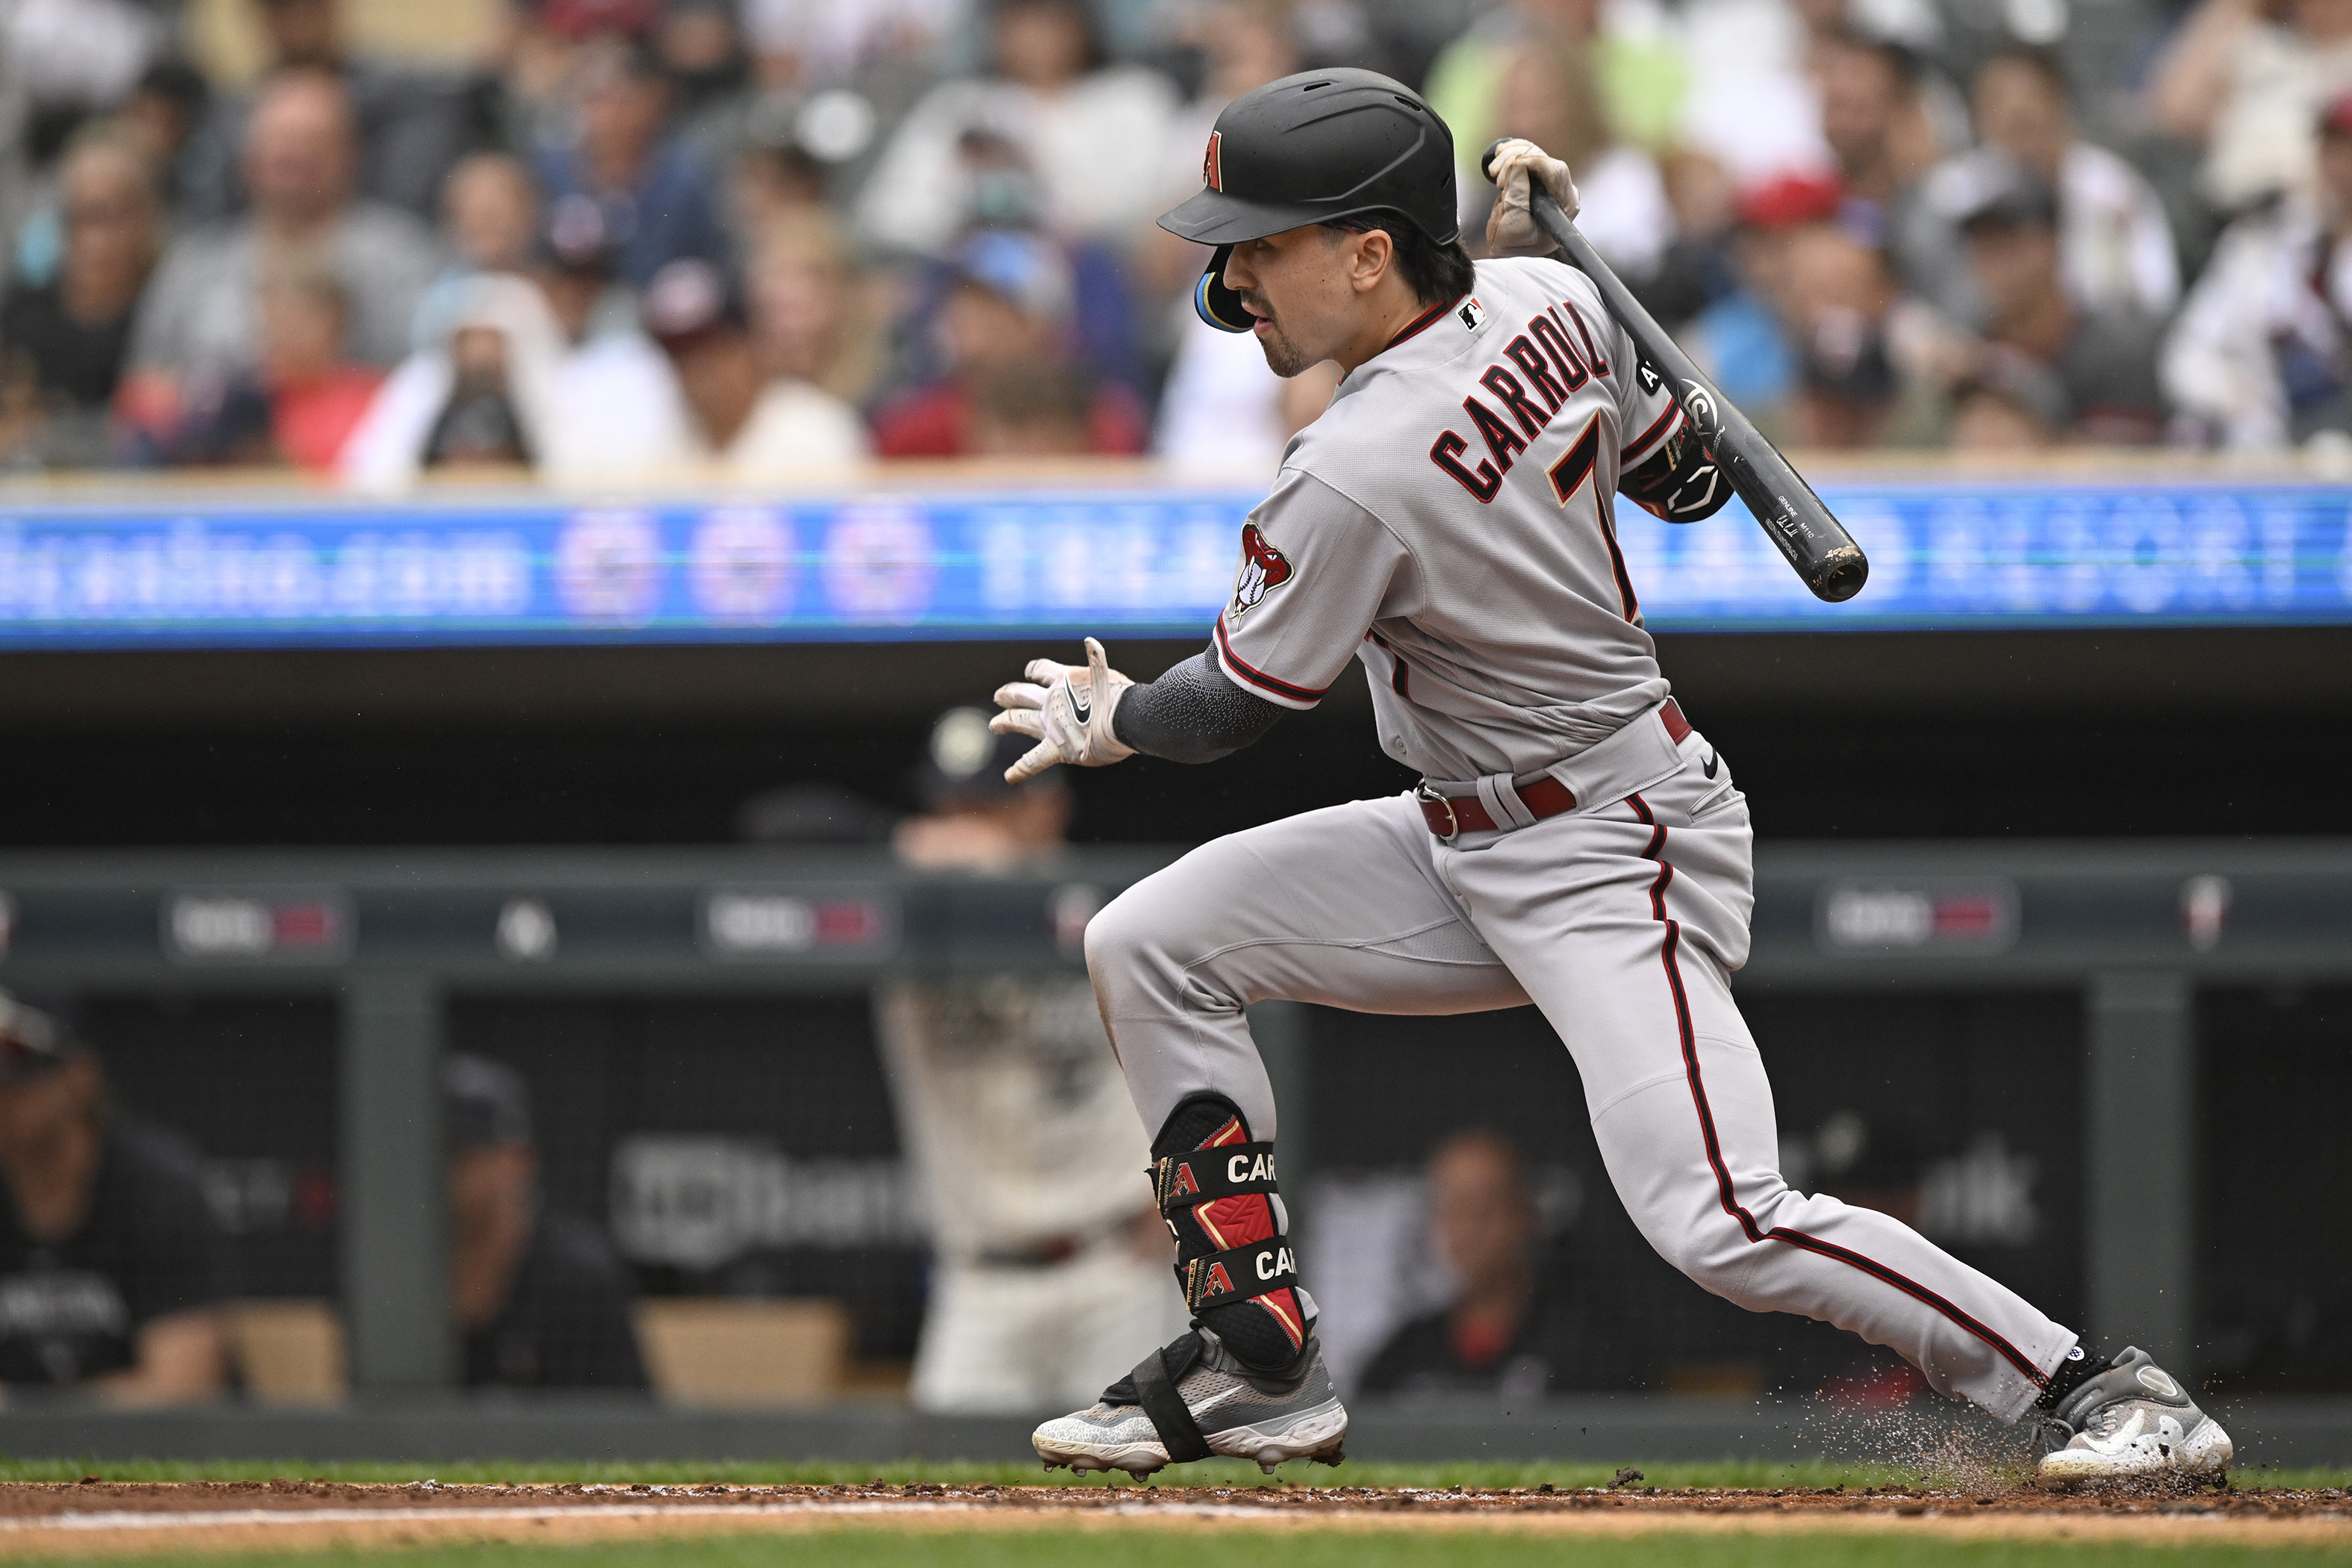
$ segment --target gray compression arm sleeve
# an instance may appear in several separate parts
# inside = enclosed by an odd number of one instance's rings
[[[1155,680],[1132,686],[1121,698],[1113,716],[1118,740],[1145,754],[1190,764],[1217,760],[1260,739],[1286,710],[1281,706],[1244,691],[1217,668],[1213,652],[1205,650],[1195,658],[1175,666]]]

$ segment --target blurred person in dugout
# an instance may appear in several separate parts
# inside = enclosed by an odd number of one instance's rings
[[[1540,1228],[1538,1206],[1521,1155],[1508,1140],[1489,1131],[1467,1131],[1446,1139],[1431,1155],[1426,1167],[1430,1237],[1442,1261],[1459,1283],[1453,1304],[1407,1323],[1394,1332],[1368,1368],[1361,1385],[1367,1393],[1491,1393],[1529,1398],[1565,1388],[1598,1386],[1609,1359],[1623,1353],[1623,1335],[1598,1322],[1571,1334],[1556,1291],[1547,1290],[1538,1265]]]
[[[12,1386],[79,1386],[121,1404],[159,1404],[204,1398],[220,1393],[226,1376],[226,1332],[215,1307],[227,1293],[221,1241],[202,1194],[195,1152],[173,1134],[112,1105],[101,1064],[51,1016],[0,994],[0,1173],[9,1197],[0,1215],[0,1382]]]
[[[1149,1200],[1148,1148],[1083,972],[1064,975],[1003,974],[892,984],[878,996],[877,1027],[905,1142],[919,1173],[931,1222],[936,1265],[911,1394],[919,1408],[959,1411],[1031,1411],[1085,1397],[1183,1327],[1183,1311],[1166,1284],[1174,1246]],[[901,859],[917,869],[988,874],[1042,868],[1062,849],[1072,805],[1066,784],[1051,773],[1015,787],[1002,777],[1028,742],[991,734],[980,709],[954,709],[938,720],[919,776],[926,812],[899,825],[895,843]],[[1084,921],[1074,919],[1066,947],[1075,955]]]
[[[632,1289],[624,1267],[598,1230],[580,1219],[549,1210],[541,1199],[528,1092],[519,1074],[506,1065],[471,1055],[453,1054],[443,1064],[446,1134],[449,1149],[450,1284],[453,1315],[462,1336],[466,1385],[643,1391],[647,1385],[632,1321]]]

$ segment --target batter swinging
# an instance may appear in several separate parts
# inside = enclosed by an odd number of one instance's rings
[[[1163,227],[1219,248],[1198,298],[1212,323],[1254,331],[1280,375],[1333,358],[1346,374],[1330,409],[1292,442],[1272,491],[1243,528],[1238,581],[1205,653],[1145,685],[1114,672],[1093,638],[1083,668],[1040,659],[999,693],[995,728],[1038,740],[1009,776],[1145,754],[1204,762],[1253,742],[1286,710],[1313,708],[1353,656],[1367,667],[1382,748],[1425,776],[1414,794],[1323,809],[1212,842],[1130,889],[1093,921],[1086,946],[1099,1005],[1146,1129],[1193,1330],[1034,1440],[1046,1464],[1143,1472],[1210,1454],[1339,1461],[1347,1417],[1323,1368],[1277,1186],[1276,1106],[1243,1009],[1264,998],[1425,1016],[1537,1005],[1573,1055],[1600,1150],[1624,1207],[1658,1252],[1704,1287],[1750,1310],[1791,1311],[1846,1327],[1911,1359],[1935,1388],[2049,1433],[2042,1472],[2054,1480],[2223,1468],[2229,1438],[2143,1351],[2091,1354],[2073,1331],[1885,1214],[1790,1190],[1780,1174],[1771,1088],[1727,981],[1747,958],[1752,899],[1749,812],[1727,764],[1668,695],[1615,534],[1614,494],[1673,522],[1706,517],[1727,489],[1581,272],[1531,255],[1473,264],[1458,244],[1450,135],[1401,84],[1360,69],[1288,77],[1238,99],[1216,121],[1200,194],[1161,218]],[[1573,216],[1578,201],[1566,167],[1523,141],[1500,148],[1491,252],[1540,249],[1527,207],[1536,179]]]

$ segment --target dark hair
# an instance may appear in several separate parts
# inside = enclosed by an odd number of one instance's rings
[[[2059,57],[2053,50],[2020,43],[2010,43],[1995,48],[1979,63],[1971,79],[1972,86],[1993,66],[2005,63],[2020,65],[2038,74],[2053,93],[2063,101],[2071,101],[2072,88],[2066,68]]]
[[[1395,268],[1423,304],[1449,303],[1475,288],[1475,264],[1458,238],[1441,245],[1400,215],[1379,213],[1370,216],[1335,220],[1319,226],[1347,232],[1365,232],[1377,227],[1391,236]]]
[[[1878,58],[1900,88],[1910,89],[1919,85],[1923,63],[1917,53],[1900,41],[1843,24],[1827,31],[1820,41]]]
[[[146,68],[134,91],[162,99],[178,109],[193,121],[199,116],[208,102],[210,92],[208,79],[194,66],[177,58],[164,58]]]
[[[1102,19],[1093,0],[997,0],[988,8],[987,18],[991,26],[1008,11],[1022,8],[1051,9],[1065,12],[1077,21],[1084,34],[1084,48],[1081,74],[1092,74],[1110,64],[1111,56]]]

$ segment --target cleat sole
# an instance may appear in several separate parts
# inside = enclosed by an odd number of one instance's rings
[[[2208,1416],[2180,1440],[2169,1443],[2148,1440],[2110,1455],[2071,1447],[2058,1449],[2043,1457],[2037,1467],[2037,1480],[2056,1489],[2108,1481],[2144,1480],[2169,1476],[2192,1480],[2210,1480],[2225,1476],[2235,1451],[2225,1431]]]
[[[1271,1433],[1244,1426],[1209,1435],[1208,1441],[1214,1455],[1253,1460],[1270,1475],[1280,1463],[1305,1458],[1336,1466],[1345,1459],[1342,1445],[1348,1423],[1346,1411],[1335,1399]],[[1139,1479],[1170,1465],[1165,1449],[1156,1443],[1087,1444],[1084,1442],[1035,1438],[1036,1451],[1048,1468],[1066,1464],[1075,1474],[1121,1468]]]

